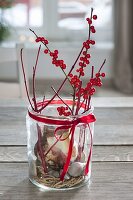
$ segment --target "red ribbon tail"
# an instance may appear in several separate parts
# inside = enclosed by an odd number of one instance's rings
[[[86,176],[89,172],[89,167],[92,153],[92,134],[91,129],[89,123],[88,125],[90,133],[90,150],[88,158],[85,169],[85,174]]]
[[[86,176],[89,172],[89,166],[91,157],[92,149],[91,147],[90,151],[86,165],[85,170],[85,174]]]
[[[63,181],[64,179],[65,174],[67,173],[71,158],[73,147],[74,137],[75,125],[73,125],[70,132],[71,132],[71,140],[70,140],[68,153],[66,162],[63,169],[62,173],[60,177],[60,180]]]

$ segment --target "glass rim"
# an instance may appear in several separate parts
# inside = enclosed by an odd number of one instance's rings
[[[83,116],[86,116],[92,113],[93,113],[94,109],[94,108],[91,104],[91,108],[85,112],[83,113],[81,113],[77,115],[61,116],[58,115],[58,116],[47,115],[36,112],[31,108],[31,105],[29,105],[28,108],[28,112],[29,112],[37,116],[44,118],[44,117],[47,118],[57,120],[55,119],[66,120],[70,120],[79,118]],[[51,103],[43,109],[46,109],[51,106],[54,106],[52,107],[59,105],[66,105],[63,103],[64,102],[58,104],[54,103],[56,104]],[[37,104],[42,103],[43,103],[42,99],[38,98],[37,100]],[[71,101],[72,103],[72,99],[68,98],[64,98],[63,101]],[[59,101],[61,102],[61,100],[56,98],[52,101]],[[48,101],[51,99],[47,99],[44,101]]]

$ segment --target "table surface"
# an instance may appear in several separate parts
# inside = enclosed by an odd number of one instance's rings
[[[95,124],[94,145],[93,152],[93,160],[92,169],[91,186],[85,186],[75,190],[65,191],[41,191],[28,181],[28,168],[26,148],[26,129],[25,125],[26,105],[22,100],[0,101],[0,200],[40,200],[44,199],[51,200],[57,199],[66,200],[76,200],[80,199],[85,200],[125,200],[133,200],[133,98],[94,98],[95,114],[97,117],[97,121]]]

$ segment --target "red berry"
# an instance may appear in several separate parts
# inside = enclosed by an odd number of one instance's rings
[[[84,99],[88,99],[88,95],[86,94],[84,94],[83,97]]]
[[[90,90],[94,93],[97,91],[95,90],[97,89],[93,88]]]
[[[56,64],[56,61],[54,60],[53,59],[52,64]]]
[[[50,56],[52,57],[54,55],[53,52],[50,52]]]
[[[92,56],[90,54],[86,54],[86,57],[89,58]]]
[[[44,40],[44,42],[47,46],[48,43],[48,40]]]
[[[86,43],[89,44],[90,44],[90,40],[87,40]]]
[[[80,75],[83,76],[85,75],[84,72],[81,72]]]
[[[104,77],[105,77],[105,73],[102,73],[101,76]]]
[[[58,50],[54,50],[54,53],[57,54],[58,54]]]
[[[85,47],[86,49],[90,49],[90,45],[87,44]]]
[[[96,20],[97,20],[97,15],[93,15],[93,19]]]
[[[42,42],[46,39],[44,37],[40,37],[40,41]]]
[[[68,115],[71,115],[71,112],[69,110]]]
[[[41,40],[41,37],[37,37],[35,41],[38,42],[42,41]]]
[[[48,54],[48,49],[45,49],[44,52],[46,54]]]
[[[63,64],[65,62],[62,60],[60,60],[60,64]]]
[[[72,78],[73,76],[74,75],[70,73],[68,76]]]
[[[90,26],[90,29],[94,29],[95,27],[94,26]]]
[[[63,64],[61,68],[64,69],[66,69],[66,64]]]
[[[86,55],[88,53],[85,51],[83,51],[83,55]]]
[[[101,87],[102,85],[102,83],[100,82],[98,82],[97,86]]]
[[[92,34],[93,33],[96,33],[96,30],[95,29],[91,29]]]
[[[95,45],[95,41],[93,40],[91,40],[91,44],[94,45]]]
[[[91,77],[90,81],[93,85],[94,82],[94,79],[92,78]]]
[[[89,25],[90,23],[91,25],[92,21],[90,18],[86,18],[86,22],[87,21]]]
[[[89,93],[90,97],[91,96],[94,94],[91,90]]]
[[[83,63],[81,62],[79,62],[79,66],[83,66]]]
[[[90,63],[89,60],[86,60],[86,64],[88,65]]]
[[[83,42],[83,43],[84,48],[87,44],[86,42]]]
[[[80,57],[80,60],[83,61],[85,59],[82,57]]]
[[[60,107],[57,107],[57,110],[60,111]]]
[[[90,88],[92,85],[92,83],[90,82],[87,83],[87,88]]]
[[[96,73],[96,74],[97,79],[100,75],[100,73]]]

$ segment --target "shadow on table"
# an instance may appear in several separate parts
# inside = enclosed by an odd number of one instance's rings
[[[46,190],[48,191],[43,191],[35,186],[27,179],[24,180],[18,184],[10,188],[12,189],[7,191],[2,195],[2,200],[45,200],[43,199],[50,200],[72,200],[80,198],[82,192],[82,195],[81,200],[83,196],[83,191],[82,191],[84,187],[79,188],[77,189],[62,191],[54,191]]]

